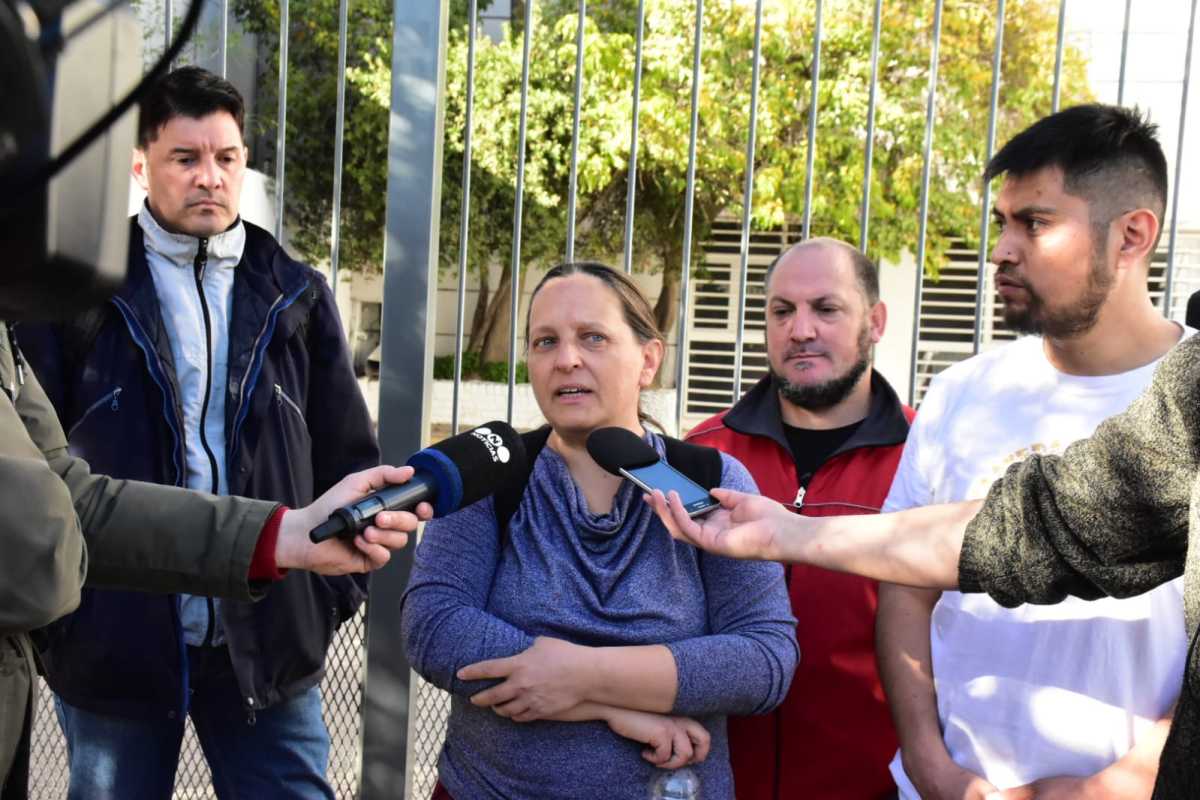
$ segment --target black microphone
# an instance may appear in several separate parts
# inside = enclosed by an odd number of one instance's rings
[[[314,544],[333,537],[351,538],[372,523],[376,514],[386,510],[410,510],[423,500],[433,504],[434,515],[440,517],[476,502],[528,473],[526,454],[521,436],[505,422],[493,421],[457,435],[417,452],[405,462],[416,469],[414,477],[407,483],[390,485],[332,513],[328,520],[310,531],[310,539]]]
[[[622,469],[628,470],[651,465],[660,460],[659,456],[655,450],[633,431],[619,427],[606,427],[593,430],[586,439],[586,449],[594,461],[605,470],[619,477],[626,477]]]
[[[698,516],[719,507],[720,503],[702,486],[692,478],[670,465],[665,459],[660,458],[656,450],[635,433],[625,428],[609,427],[592,430],[586,441],[586,449],[591,457],[600,467],[614,475],[626,478],[647,494],[659,489],[664,495],[676,491],[684,508],[690,516]]]

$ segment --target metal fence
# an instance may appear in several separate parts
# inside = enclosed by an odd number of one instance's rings
[[[361,728],[365,664],[366,608],[342,625],[331,644],[321,688],[324,718],[331,740],[327,779],[338,798],[358,797],[362,765]],[[56,720],[53,696],[44,682],[39,682],[30,785],[33,800],[48,800],[67,796],[68,777],[66,744]],[[193,727],[188,721],[176,775],[174,797],[185,800],[215,797],[208,767]],[[227,72],[230,10],[228,0],[210,0],[202,13],[208,15],[207,30],[216,32],[209,40],[217,45],[204,64],[225,76]],[[335,211],[332,226],[334,244],[330,259],[336,282],[338,255],[338,221],[340,213],[341,154],[344,117],[344,81],[339,83],[337,137],[335,143]],[[278,119],[287,120],[287,49],[290,27],[288,0],[281,0],[279,95]],[[280,125],[277,132],[275,146],[275,208],[282,213],[285,188],[286,126]],[[172,1],[166,0],[161,9],[163,51],[169,47],[179,23]],[[342,2],[340,9],[341,70],[344,75],[348,2]],[[284,236],[284,214],[276,213],[275,237]],[[149,30],[143,40],[152,45],[154,37]]]
[[[338,798],[357,797],[361,765],[360,750],[360,729],[365,632],[365,610],[361,610],[353,618],[344,623],[335,636],[328,654],[326,675],[321,684],[324,720],[332,739],[327,779]],[[32,800],[47,800],[66,797],[68,784],[66,744],[57,722],[52,692],[40,680],[32,745],[34,755],[31,764],[30,788]],[[174,797],[178,800],[199,800],[217,797],[212,788],[210,772],[190,720],[187,724],[176,775]]]
[[[756,0],[750,93],[750,126],[746,144],[743,195],[735,268],[724,279],[731,292],[736,286],[735,339],[731,352],[733,380],[726,402],[736,401],[745,387],[746,362],[762,360],[747,340],[747,288],[756,259],[752,258],[755,236],[752,230],[757,111],[761,80],[761,36],[764,1]],[[454,424],[457,431],[465,308],[466,258],[470,233],[471,111],[475,78],[475,0],[469,4],[471,46],[467,55],[468,92],[463,155],[462,213],[460,218]],[[438,740],[447,704],[445,694],[416,682],[410,727],[421,748],[409,750],[412,797],[428,797],[436,748],[428,745]],[[943,0],[935,0],[929,59],[918,236],[914,246],[917,265],[925,265],[930,216],[929,202],[938,91],[939,48],[942,30]],[[985,184],[978,193],[979,242],[957,258],[968,256],[976,264],[969,296],[973,308],[968,352],[977,352],[984,345],[994,307],[987,271],[991,191]],[[1176,273],[1179,203],[1196,2],[1191,2],[1179,116],[1179,144],[1174,159],[1175,185],[1161,281],[1163,308],[1175,310],[1172,294]],[[814,156],[820,144],[816,137],[821,70],[823,2],[814,0],[804,200],[797,212],[801,219],[799,239],[821,232],[812,230],[812,203],[815,181]],[[534,21],[532,1],[524,5],[520,116],[516,161],[516,195],[510,263],[513,276],[524,266],[521,251],[523,185],[526,159],[526,121],[530,66],[530,36]],[[632,231],[638,167],[639,97],[642,76],[645,0],[639,0],[636,13],[634,65],[623,267],[632,270]],[[704,0],[696,0],[685,220],[684,265],[690,265],[697,129],[697,96],[703,81],[700,54],[706,45]],[[876,92],[882,1],[875,0],[872,17],[870,98],[864,120],[864,160],[859,241],[865,249],[871,216],[871,154],[876,140]],[[563,250],[568,260],[575,254],[576,186],[581,88],[585,80],[582,54],[587,2],[578,0],[573,114],[567,229]],[[995,146],[1006,15],[1005,0],[995,2],[987,135],[981,164],[989,160]],[[683,270],[675,369],[677,430],[686,412],[689,311],[694,311],[690,269]],[[915,279],[909,395],[914,401],[922,383],[921,356],[923,296],[933,279]],[[519,281],[513,277],[510,302],[508,419],[512,420],[518,335]],[[1067,1],[1059,0],[1054,73],[1046,78],[1053,83],[1053,110],[1059,107]],[[1125,71],[1129,24],[1127,14],[1123,39],[1119,97],[1124,101]],[[444,40],[429,44],[432,51],[446,47]],[[399,313],[385,302],[384,317]],[[421,381],[423,376],[409,371],[410,379]],[[784,233],[772,252],[790,237]]]
[[[391,107],[387,194],[383,336],[380,375],[380,437],[386,460],[399,460],[427,440],[434,306],[437,280],[448,4],[394,0]],[[374,581],[365,661],[363,614],[345,627],[334,644],[324,689],[327,720],[335,743],[330,778],[342,797],[430,796],[448,706],[445,695],[411,678],[398,635],[398,597],[411,566],[411,551],[400,553]],[[734,342],[708,351],[717,371],[728,376],[725,403],[733,402],[762,367],[761,347],[745,335],[753,329],[754,301],[748,288],[765,261],[786,242],[823,233],[813,218],[813,199],[822,192],[820,171],[816,167],[824,17],[830,9],[820,0],[802,3],[812,10],[812,41],[795,43],[810,61],[803,200],[794,211],[797,229],[762,232],[753,225],[758,109],[763,76],[762,29],[765,0],[755,0],[749,111],[740,214],[713,233],[729,251],[723,272],[702,269],[704,283],[697,291],[692,267],[682,270],[674,371],[676,429],[684,425],[698,294],[726,300]],[[915,401],[923,381],[947,363],[928,354],[955,351],[954,358],[978,351],[989,339],[994,307],[987,270],[990,187],[962,188],[978,197],[978,243],[952,249],[942,285],[929,276],[914,280],[908,396]],[[511,252],[507,254],[512,276],[508,341],[508,418],[513,416],[517,358],[527,149],[527,121],[535,0],[523,3],[523,39]],[[478,0],[468,0],[469,38],[463,158],[452,430],[458,429],[471,215],[471,176]],[[924,109],[917,236],[910,249],[918,266],[927,264],[944,12],[944,0],[929,0],[931,15]],[[705,30],[705,0],[694,0],[689,118],[682,264],[693,265],[693,253],[707,243],[693,241],[700,97],[705,78],[701,63],[705,48],[724,47],[719,33]],[[1189,0],[1186,37],[1169,230],[1161,263],[1161,303],[1176,316],[1180,305],[1175,293],[1180,271],[1179,193],[1184,169],[1187,111],[1197,0]],[[861,120],[863,165],[858,241],[865,251],[872,219],[872,168],[881,133],[877,119],[881,34],[884,0],[874,0],[869,23],[869,98]],[[639,131],[646,1],[638,0],[633,23],[633,73],[622,266],[632,271],[639,162]],[[575,256],[581,103],[586,80],[584,55],[588,0],[577,0],[567,226],[562,249],[567,260]],[[275,147],[276,236],[284,236],[286,183],[289,0],[280,0],[278,119]],[[337,284],[345,112],[345,70],[349,0],[339,0],[339,75],[329,267]],[[65,759],[44,692],[35,744],[34,797],[63,796]],[[923,313],[929,292],[946,293],[952,283],[969,307],[969,340],[956,328],[957,348],[929,347],[932,315]],[[979,153],[984,162],[995,147],[1008,3],[997,0],[989,8],[993,43],[987,133]],[[204,760],[191,739],[180,767],[178,797],[206,797]],[[1044,78],[1052,85],[1053,109],[1059,106],[1064,58],[1067,0],[1058,0],[1055,69]],[[1126,0],[1118,99],[1125,103],[1131,1]],[[218,32],[221,70],[226,62],[228,6],[221,0]],[[168,41],[174,18],[169,1],[164,16]]]

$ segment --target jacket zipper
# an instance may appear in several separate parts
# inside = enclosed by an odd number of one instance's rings
[[[182,443],[182,423],[176,412],[176,388],[170,380],[162,362],[133,311],[126,301],[118,297],[112,300],[124,319],[133,339],[145,355],[151,378],[163,395],[163,416],[173,435],[173,465],[176,472],[174,486],[185,486],[185,469],[180,454]]]
[[[0,386],[13,404],[17,402],[18,387],[24,384],[24,377],[23,360],[16,339],[13,323],[3,322],[14,367],[14,374],[9,385]]]
[[[881,513],[882,509],[877,507],[845,501],[828,501],[824,502],[809,503],[806,507],[808,509],[837,506],[842,508],[853,509],[855,513]]]
[[[13,323],[7,323],[7,332],[10,349],[15,368],[17,385],[23,386],[25,382],[24,358],[19,346],[16,334],[16,325]]]
[[[836,506],[855,510],[859,512],[880,513],[882,509],[877,507],[846,501],[833,500],[820,502],[805,503],[809,485],[816,473],[809,473],[799,477],[799,484],[795,498],[792,503],[793,510],[801,514],[805,508],[811,509]]]
[[[301,419],[305,421],[305,416],[303,411],[299,407],[287,394],[277,382],[274,387],[277,400],[281,407],[285,404],[291,407]]]
[[[306,428],[306,421],[298,406],[288,397],[279,384],[274,384],[274,390],[278,422],[280,426],[280,430],[282,449],[282,455],[286,463],[292,463],[293,459],[288,441],[289,437],[286,431],[286,417],[294,412]],[[300,497],[293,470],[288,470],[285,477],[291,488],[292,497]]]
[[[797,510],[803,509],[804,501],[807,490],[806,486],[802,485],[798,487],[796,495],[792,505]]]
[[[182,439],[182,421],[178,418],[176,402],[177,387],[170,379],[159,355],[130,305],[123,298],[115,297],[111,301],[121,314],[133,340],[145,356],[150,377],[163,396],[163,417],[173,437],[172,463],[175,470],[175,486],[184,486],[186,469],[181,457]],[[178,713],[184,714],[188,712],[190,701],[188,688],[190,684],[190,671],[186,646],[182,634],[178,633],[177,640],[182,675],[181,690]],[[177,594],[172,597],[172,606],[177,633],[181,631],[181,596]]]
[[[111,411],[115,412],[119,410],[119,397],[122,391],[122,387],[118,386],[106,394],[89,406],[79,418],[71,427],[67,434],[68,441],[73,436],[75,432],[92,413],[98,410],[108,402]]]
[[[233,457],[240,446],[240,430],[246,419],[249,398],[254,390],[266,346],[272,336],[276,320],[279,314],[292,305],[307,287],[308,283],[299,286],[289,295],[279,295],[268,310],[264,324],[255,340],[250,361],[240,381],[237,408],[233,417],[234,423],[232,435],[227,437],[228,442],[227,457],[228,463],[234,463]]]
[[[194,276],[203,318],[206,355],[206,368],[203,399],[199,423],[199,435],[202,448],[209,461],[211,476],[211,493],[219,494],[219,477],[217,460],[207,439],[206,428],[206,421],[212,386],[213,356],[212,349],[212,323],[203,284],[203,280],[208,258],[207,253],[208,240],[200,237],[194,262]],[[212,646],[215,633],[215,604],[213,598],[206,598],[208,614],[207,628],[204,639],[204,646]]]
[[[803,508],[808,486],[815,474],[811,472],[798,477],[798,489],[794,500],[792,504],[795,511],[800,512]]]

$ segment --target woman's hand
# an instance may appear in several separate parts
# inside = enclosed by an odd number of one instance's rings
[[[648,761],[662,769],[677,769],[686,765],[699,763],[707,757],[711,742],[709,731],[696,720],[687,717],[669,716],[620,708],[610,708],[606,716],[606,721],[612,731],[621,736],[648,745],[641,755]]]
[[[461,668],[456,675],[461,680],[468,681],[500,679],[500,683],[472,696],[471,701],[475,706],[490,707],[498,714],[518,722],[525,722],[553,717],[587,700],[590,670],[589,648],[549,637],[537,637],[532,646],[515,656],[478,662]]]

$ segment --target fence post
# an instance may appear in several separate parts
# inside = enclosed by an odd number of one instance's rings
[[[401,463],[422,444],[428,424],[431,384],[426,378],[431,370],[434,339],[433,312],[437,286],[443,121],[445,102],[445,58],[448,30],[448,0],[421,2],[394,0],[391,112],[389,134],[379,425],[379,436],[384,462]],[[367,668],[363,712],[362,800],[396,797],[400,786],[407,786],[406,775],[410,759],[409,710],[411,674],[400,632],[400,600],[411,571],[413,546],[394,553],[387,567],[373,575],[368,612]]]

